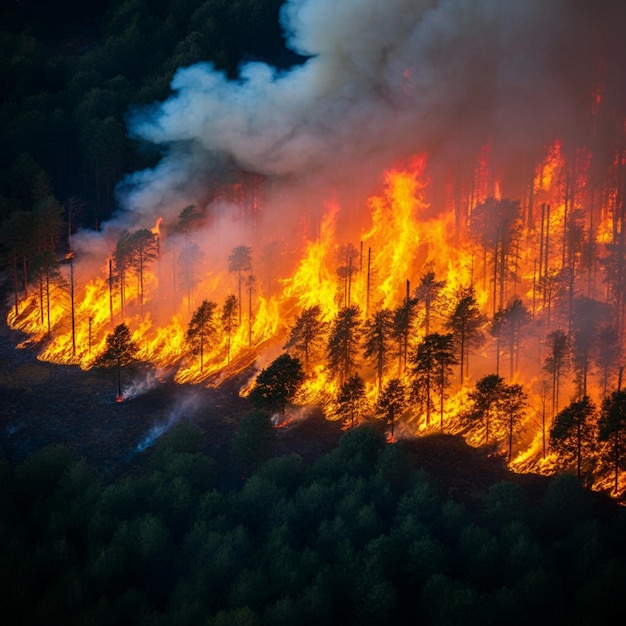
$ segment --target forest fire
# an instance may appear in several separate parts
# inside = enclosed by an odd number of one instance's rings
[[[115,326],[126,324],[139,358],[178,383],[213,385],[251,368],[259,369],[285,350],[301,359],[306,375],[297,402],[323,404],[329,419],[343,418],[351,425],[372,414],[389,422],[393,441],[395,419],[414,435],[435,429],[464,434],[471,445],[495,445],[516,471],[554,472],[559,462],[549,440],[558,414],[587,397],[594,406],[592,423],[599,424],[602,402],[618,389],[623,356],[626,265],[626,240],[623,233],[626,157],[623,148],[626,117],[618,97],[587,79],[572,117],[546,110],[527,139],[514,123],[501,130],[504,116],[531,127],[531,120],[512,102],[487,125],[480,105],[468,112],[470,127],[443,129],[455,116],[439,109],[467,105],[459,84],[477,79],[458,70],[444,105],[427,109],[434,123],[409,125],[419,131],[411,140],[396,120],[421,119],[417,95],[426,76],[401,54],[387,68],[384,103],[375,99],[372,108],[382,120],[361,164],[354,164],[364,144],[345,136],[315,150],[312,135],[270,126],[267,155],[253,139],[224,139],[212,121],[193,140],[205,150],[208,135],[240,165],[236,181],[212,173],[211,186],[188,175],[189,189],[180,194],[178,181],[162,186],[174,158],[126,183],[126,213],[95,233],[77,233],[72,257],[41,278],[37,290],[25,286],[7,321],[41,346],[40,359],[93,368]],[[149,141],[175,144],[180,132],[177,104],[197,97],[199,110],[217,104],[194,85],[209,76],[217,98],[246,103],[247,91],[268,79],[258,64],[248,67],[238,87],[201,66],[181,71],[171,86],[178,93],[150,118],[134,117],[134,133]],[[596,484],[606,486],[611,465],[609,428],[606,454],[594,456]],[[267,91],[287,92],[296,72],[264,85]],[[315,321],[317,332],[303,343],[298,327]],[[324,49],[300,73],[321,71]],[[293,13],[295,39],[307,31]],[[305,113],[318,114],[293,96]],[[297,150],[291,144],[292,134],[302,139]],[[333,349],[333,337],[346,343]],[[618,492],[626,485],[620,475]]]

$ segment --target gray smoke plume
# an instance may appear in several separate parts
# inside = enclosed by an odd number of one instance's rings
[[[133,137],[164,147],[168,152],[156,169],[131,175],[120,188],[122,203],[138,220],[157,211],[179,210],[186,199],[197,197],[214,167],[224,163],[284,180],[334,185],[349,184],[377,174],[393,160],[425,149],[433,158],[458,156],[487,141],[493,141],[503,159],[521,150],[533,150],[557,136],[574,137],[586,133],[594,90],[601,87],[621,105],[624,101],[618,69],[624,58],[624,3],[608,0],[362,0],[287,0],[280,15],[288,47],[306,57],[306,62],[282,72],[260,62],[242,65],[239,80],[230,80],[207,62],[178,70],[171,84],[173,95],[165,102],[131,112],[128,126]]]

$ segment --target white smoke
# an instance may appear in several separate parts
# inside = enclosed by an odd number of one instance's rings
[[[169,410],[165,419],[155,421],[136,447],[135,452],[142,452],[153,445],[157,439],[170,430],[172,427],[183,419],[191,419],[198,411],[202,406],[202,397],[198,392],[186,390],[185,392],[178,392],[174,404]]]
[[[135,174],[122,185],[124,204],[134,215],[181,208],[181,196],[192,197],[204,185],[215,163],[229,162],[244,169],[276,177],[335,184],[357,180],[389,166],[389,161],[421,150],[460,153],[492,138],[506,144],[507,152],[533,148],[558,132],[574,132],[591,106],[591,98],[601,64],[608,79],[606,67],[625,50],[616,23],[624,12],[618,1],[536,0],[344,0],[287,0],[280,15],[288,46],[308,60],[283,73],[261,62],[242,65],[239,80],[230,80],[207,62],[178,70],[171,84],[173,95],[161,104],[134,111],[128,119],[132,136],[170,149],[156,169]]]

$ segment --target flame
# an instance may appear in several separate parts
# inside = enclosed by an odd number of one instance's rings
[[[61,266],[62,279],[51,283],[46,314],[42,316],[42,295],[33,289],[7,317],[8,325],[27,333],[29,345],[40,345],[39,359],[90,368],[106,345],[106,336],[123,320],[130,328],[141,358],[178,382],[215,385],[254,366],[261,355],[279,351],[298,312],[319,305],[323,321],[331,323],[343,306],[357,304],[363,321],[379,308],[396,309],[425,272],[432,271],[444,285],[440,299],[449,309],[459,288],[473,287],[478,306],[488,318],[494,312],[491,279],[479,247],[464,236],[464,230],[448,199],[433,202],[428,195],[431,178],[428,155],[421,153],[383,173],[379,192],[371,194],[363,208],[366,217],[358,227],[340,228],[346,208],[336,199],[326,201],[316,236],[303,236],[291,267],[281,267],[278,290],[260,281],[253,291],[242,293],[240,321],[227,332],[223,326],[205,348],[202,357],[191,352],[185,336],[193,310],[205,298],[215,301],[218,313],[226,297],[238,291],[224,261],[201,264],[201,273],[185,287],[175,273],[180,247],[160,217],[150,231],[159,238],[158,260],[144,269],[142,304],[137,275],[131,272],[125,278],[123,299],[119,278],[111,281],[109,260],[92,275],[81,264],[81,256],[68,255]],[[542,274],[562,269],[559,253],[565,223],[574,210],[586,205],[594,191],[590,182],[592,154],[584,148],[573,152],[574,163],[567,160],[560,139],[550,144],[541,162],[534,165],[529,182],[534,194],[534,204],[524,207],[530,216],[515,256],[514,279],[507,279],[505,300],[514,295],[521,296],[537,321],[544,319],[548,307],[537,294],[537,263],[542,245]],[[480,376],[492,372],[499,349],[501,370],[509,369],[507,350],[488,335],[480,350],[471,348],[467,381],[455,380],[445,396],[442,415],[438,403],[427,425],[425,412],[413,405],[406,413],[405,427],[415,435],[437,430],[464,435],[470,445],[483,446],[485,433],[479,429],[469,430],[460,418],[468,402],[468,391]],[[538,423],[538,410],[529,410],[518,432],[510,466],[515,471],[555,472],[556,458],[545,446],[546,426]],[[460,205],[474,206],[490,196],[501,200],[506,182],[493,171],[491,144],[486,144],[477,152],[469,188],[462,190]],[[540,334],[528,334],[508,378],[528,389],[530,406],[541,406],[540,380],[543,351]],[[321,404],[329,419],[339,419],[335,410],[338,385],[321,360],[311,365],[297,400],[298,404]],[[612,242],[615,235],[614,211],[620,195],[616,187],[607,187],[594,214],[597,222],[586,226],[598,247]],[[366,379],[366,398],[371,407],[377,401],[378,387],[372,365],[361,361],[358,366]],[[413,330],[412,340],[415,344],[424,336],[420,317]],[[613,173],[623,166],[624,155],[619,153],[611,165]],[[563,398],[574,391],[572,380],[563,382]],[[261,212],[260,194],[255,192],[253,214]],[[245,188],[239,183],[232,196],[246,198]],[[431,332],[445,331],[441,319],[432,323]],[[245,397],[253,384],[252,376],[239,392]],[[398,371],[392,367],[384,375],[383,384]],[[543,224],[538,217],[543,204]],[[598,91],[596,105],[603,101]],[[348,250],[343,262],[337,259]]]

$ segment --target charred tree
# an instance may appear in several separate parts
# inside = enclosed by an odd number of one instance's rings
[[[200,372],[203,373],[204,365],[204,357],[205,347],[209,344],[216,338],[217,332],[216,320],[214,316],[217,306],[215,302],[204,300],[192,316],[186,332],[186,341],[191,347],[192,354],[199,354],[200,358]]]
[[[349,422],[352,428],[361,421],[368,408],[368,404],[365,389],[365,383],[362,377],[358,374],[353,374],[341,385],[336,400],[336,408],[335,413],[337,417]]]
[[[439,397],[440,421],[440,428],[443,429],[444,402],[446,389],[449,385],[453,366],[457,364],[455,353],[454,338],[453,334],[445,334],[433,333],[428,335],[420,342],[411,358],[412,367],[411,376],[413,396],[421,400],[426,412],[426,422],[429,426],[432,407],[432,393],[434,389]]]
[[[231,346],[232,336],[238,325],[236,316],[238,305],[237,298],[233,295],[228,295],[222,308],[221,315],[221,325],[226,334],[227,352],[227,363],[230,364],[231,354]]]
[[[387,309],[381,309],[374,314],[373,318],[366,320],[364,327],[364,358],[373,360],[378,382],[378,393],[381,394],[383,375],[387,368],[390,355],[390,346],[393,330],[393,313]]]
[[[327,324],[320,320],[321,312],[321,308],[318,304],[304,310],[296,318],[294,325],[292,326],[288,340],[283,348],[294,353],[301,358],[305,371],[307,373],[311,359],[316,359],[321,348],[327,328]]]
[[[360,312],[357,306],[353,306],[342,308],[338,313],[332,323],[327,343],[326,350],[327,361],[329,369],[337,379],[340,385],[344,383],[355,370],[357,354],[360,345],[362,328],[361,327]]]
[[[560,463],[566,466],[575,462],[578,479],[581,479],[583,461],[591,455],[595,438],[593,420],[596,411],[595,406],[588,396],[584,395],[578,400],[573,401],[557,414],[550,432],[550,445],[557,455]]]
[[[228,271],[237,275],[238,295],[237,301],[238,305],[238,323],[241,324],[242,314],[241,306],[242,298],[242,292],[243,274],[252,271],[252,250],[250,246],[240,245],[233,249],[228,259]]]

